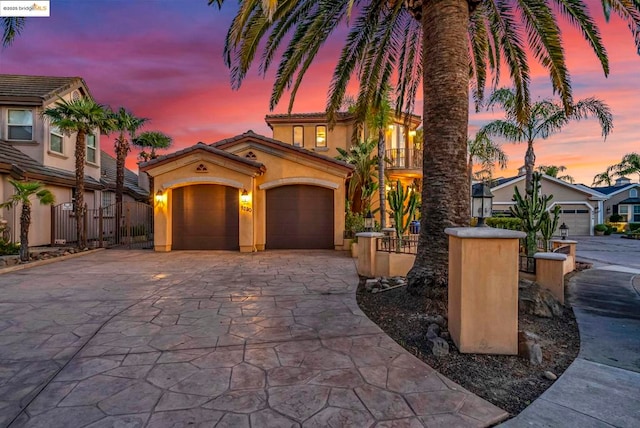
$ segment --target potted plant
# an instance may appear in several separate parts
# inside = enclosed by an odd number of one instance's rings
[[[605,231],[607,231],[608,227],[604,224],[598,224],[594,226],[594,230],[596,235],[600,236],[604,235]]]

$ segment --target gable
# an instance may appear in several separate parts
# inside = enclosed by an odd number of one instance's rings
[[[560,183],[556,180],[543,176],[541,184],[541,193],[547,195],[554,195],[551,203],[574,202],[586,202],[590,200],[591,196],[590,194],[570,184]],[[493,203],[511,203],[515,192],[516,186],[523,196],[525,193],[525,182],[524,177],[522,177],[491,189],[494,196]]]

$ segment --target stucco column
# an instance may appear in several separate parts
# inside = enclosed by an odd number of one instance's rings
[[[357,268],[358,274],[367,277],[374,277],[376,270],[376,248],[377,238],[382,238],[384,234],[376,232],[362,232],[356,234],[358,241],[358,251]]]
[[[568,257],[566,254],[543,252],[539,252],[534,255],[536,263],[536,282],[541,286],[549,290],[559,303],[564,305],[564,265]]]
[[[154,196],[154,250],[160,252],[166,252],[171,251],[172,240],[171,219],[171,210],[172,190],[168,189],[163,194],[161,198]]]
[[[334,202],[334,248],[337,250],[344,250],[344,243],[345,217],[343,214],[345,211],[345,201],[344,192],[340,191],[340,187],[333,190]],[[341,186],[342,189],[344,189],[344,182]]]
[[[240,201],[239,212],[239,242],[240,252],[251,252],[255,251],[254,238],[254,218],[255,214],[254,201],[254,192],[252,189],[248,195],[249,199],[248,202]]]
[[[483,227],[467,228],[448,228],[444,230],[449,236],[449,249],[448,318],[449,332],[461,353],[499,354],[516,355],[518,351],[518,266],[519,240],[527,235],[523,232]]]

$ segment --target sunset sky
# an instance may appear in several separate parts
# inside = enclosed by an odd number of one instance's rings
[[[114,108],[125,106],[137,115],[153,119],[146,129],[163,131],[174,138],[174,149],[192,145],[199,141],[212,142],[250,130],[269,136],[271,132],[264,121],[273,79],[273,71],[263,78],[253,69],[238,92],[231,89],[229,71],[223,63],[222,52],[225,35],[238,2],[228,1],[221,11],[207,5],[207,0],[52,0],[50,18],[30,18],[22,35],[8,48],[0,49],[0,73],[67,76],[80,76],[85,79],[95,99]],[[583,121],[569,126],[561,133],[536,144],[537,164],[565,165],[578,182],[591,184],[594,175],[619,160],[626,153],[640,150],[640,61],[626,24],[614,16],[610,23],[605,23],[599,1],[590,1],[609,54],[611,74],[606,78],[593,54],[577,32],[565,26],[564,38],[572,80],[575,100],[595,95],[608,103],[614,113],[614,130],[604,143],[596,120]],[[296,98],[295,112],[320,111],[324,109],[329,82],[343,39],[335,36],[321,51]],[[504,147],[510,158],[509,169],[496,172],[496,176],[511,176],[523,162],[525,146],[505,143]],[[533,63],[533,99],[552,96],[547,74]],[[480,112],[471,116],[470,133],[500,113]],[[102,148],[112,153],[112,138],[102,137]],[[135,170],[136,151],[128,157],[128,166]],[[286,112],[288,98],[276,108],[275,112]],[[421,115],[421,99],[415,112]]]

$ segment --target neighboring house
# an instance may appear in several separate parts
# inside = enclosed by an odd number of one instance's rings
[[[155,193],[154,242],[156,251],[187,250],[191,249],[257,251],[268,249],[331,249],[343,247],[345,196],[345,181],[353,170],[352,166],[328,156],[248,131],[243,134],[208,145],[201,143],[141,164],[139,169],[154,178]]]
[[[80,77],[60,77],[13,75],[0,74],[0,200],[4,201],[12,194],[13,188],[8,182],[8,178],[42,181],[55,197],[56,205],[73,201],[75,182],[75,135],[67,136],[49,124],[42,116],[43,110],[52,106],[61,98],[68,100],[79,97],[91,97],[90,93],[85,82]],[[85,171],[85,180],[86,190],[85,201],[90,209],[97,207],[100,203],[100,134],[98,132],[87,136],[87,159]],[[34,204],[32,212],[33,221],[30,230],[29,241],[31,245],[46,245],[51,243],[51,207]],[[17,240],[19,229],[19,210],[5,210],[0,211],[0,217],[7,219],[12,230],[13,239]]]
[[[584,186],[576,185],[543,174],[541,182],[541,193],[547,195],[554,195],[547,209],[551,209],[557,205],[561,205],[559,224],[565,223],[569,228],[570,235],[593,235],[593,228],[595,224],[602,222],[603,202],[607,197]],[[516,186],[523,196],[525,192],[525,176],[521,175],[516,177],[495,179],[491,191],[493,195],[493,214],[509,215],[509,207],[514,205],[513,197]]]
[[[295,146],[300,147],[335,158],[338,154],[337,148],[347,149],[351,146],[356,124],[354,115],[346,112],[339,112],[334,127],[329,129],[326,113],[299,113],[266,115],[265,121],[273,131],[273,138]],[[400,179],[405,185],[412,184],[413,179],[422,177],[422,149],[418,142],[414,142],[413,138],[416,130],[421,124],[421,117],[414,115],[409,115],[406,122],[402,117],[395,118],[392,124],[388,126],[385,133],[386,143],[386,157],[390,162],[387,166],[388,175],[391,180]],[[377,138],[377,131],[364,129],[364,138]]]
[[[614,186],[594,187],[591,189],[607,196],[608,198],[604,203],[604,211],[607,219],[613,214],[619,214],[626,218],[622,221],[629,222],[640,222],[640,183],[631,183],[630,179],[623,177],[616,180]]]
[[[115,203],[116,177],[117,170],[116,159],[112,156],[101,150],[101,177],[100,181],[103,186],[101,201],[101,207],[107,207]],[[138,175],[125,167],[124,174],[124,187],[123,202],[131,202],[135,201],[142,202],[149,202],[149,191],[140,181]]]

